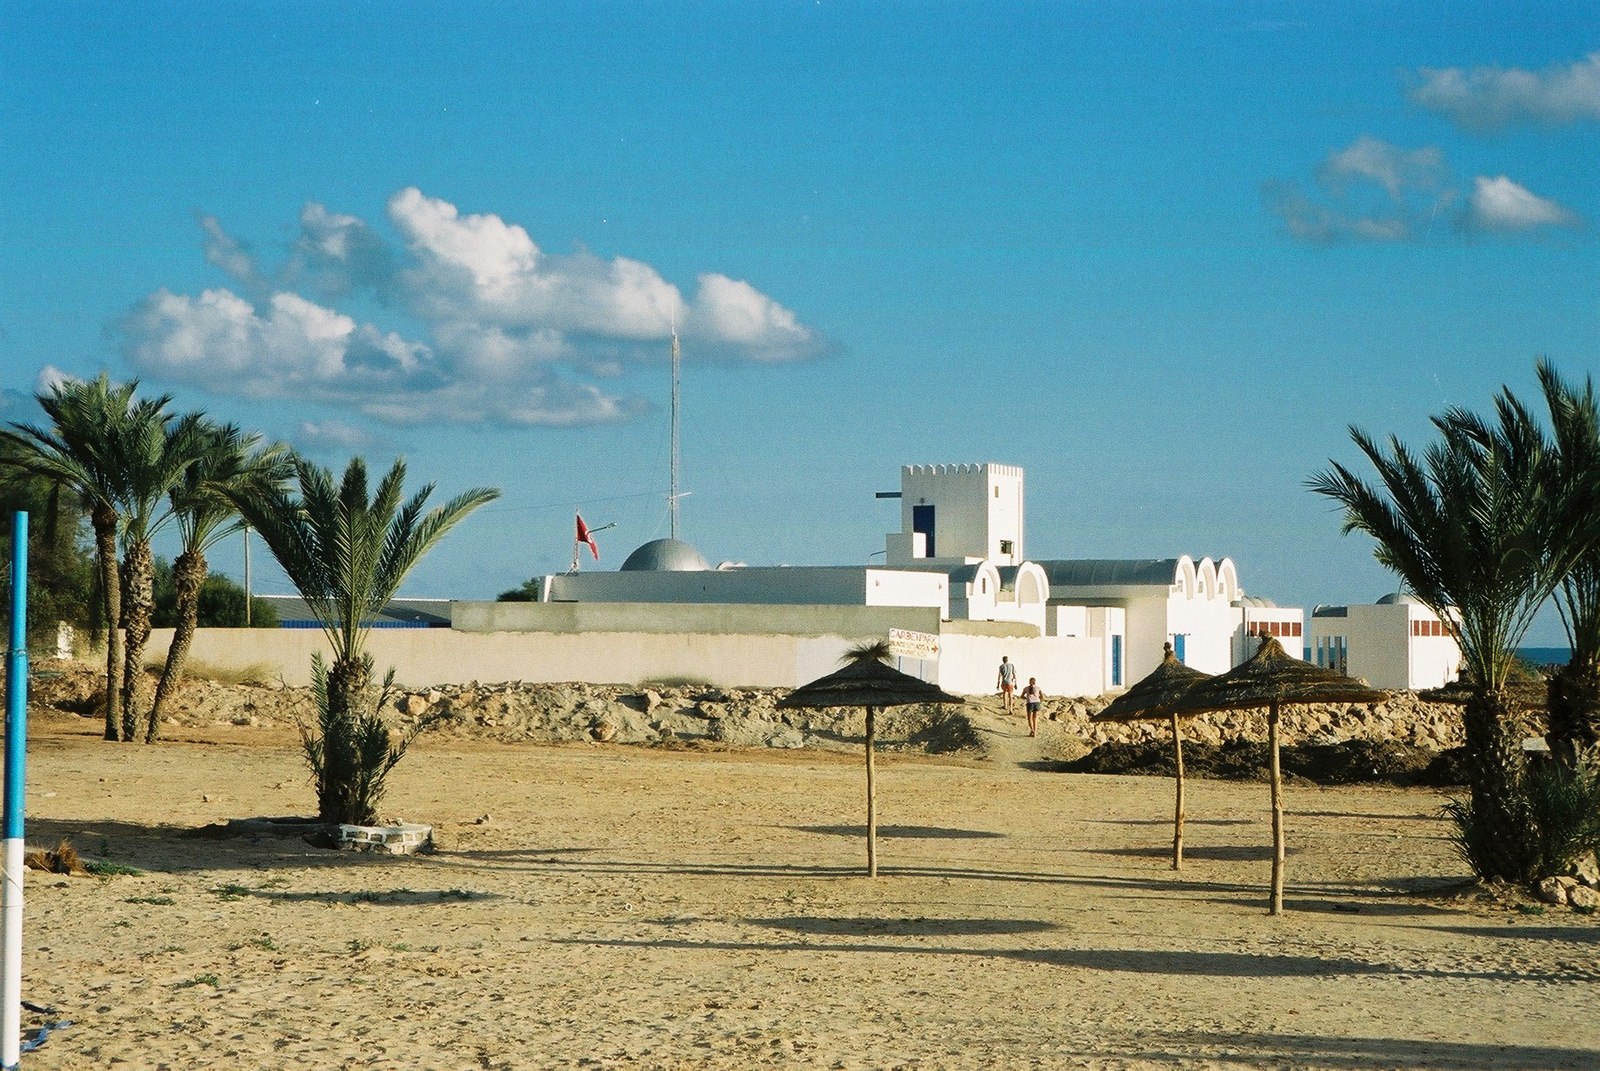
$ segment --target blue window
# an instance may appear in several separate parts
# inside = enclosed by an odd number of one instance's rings
[[[925,556],[930,557],[936,557],[935,544],[935,513],[933,505],[913,505],[912,510],[913,532],[923,534],[925,538]]]
[[[1173,639],[1174,655],[1180,663],[1185,663],[1186,643],[1186,634],[1175,634]]]
[[[1121,686],[1123,679],[1122,661],[1123,657],[1123,635],[1113,635],[1111,652],[1112,660],[1112,686]]]

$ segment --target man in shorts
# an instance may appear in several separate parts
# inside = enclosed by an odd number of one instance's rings
[[[1013,695],[1016,689],[1017,673],[1014,665],[1009,662],[1008,656],[1003,656],[1002,661],[998,669],[997,690],[1003,695],[1005,713],[1009,715],[1013,712]]]
[[[1036,678],[1030,677],[1027,686],[1021,691],[1021,697],[1025,705],[1030,737],[1037,737],[1037,722],[1040,708],[1044,694],[1041,688],[1037,685]]]

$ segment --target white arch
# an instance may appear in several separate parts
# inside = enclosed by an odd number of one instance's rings
[[[1218,584],[1221,597],[1230,604],[1242,596],[1238,580],[1236,568],[1230,558],[1224,557],[1217,565]]]
[[[1194,563],[1186,554],[1179,558],[1175,572],[1174,584],[1183,597],[1192,599],[1195,593],[1196,579]]]
[[[1048,578],[1042,567],[1032,562],[1024,562],[1018,569],[1015,583],[1016,587],[1015,594],[1018,606],[1043,604],[1048,600],[1049,594]]]
[[[1218,593],[1217,576],[1214,564],[1209,557],[1204,557],[1197,565],[1197,597],[1210,601]]]

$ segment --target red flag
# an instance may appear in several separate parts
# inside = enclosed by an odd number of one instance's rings
[[[582,518],[580,514],[576,514],[576,542],[588,545],[595,560],[600,560],[596,541]]]

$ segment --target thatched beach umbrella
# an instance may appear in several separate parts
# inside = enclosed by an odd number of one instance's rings
[[[1223,674],[1198,683],[1175,703],[1176,713],[1188,714],[1267,707],[1268,713],[1272,815],[1274,841],[1270,914],[1278,915],[1283,911],[1283,869],[1285,858],[1279,731],[1280,708],[1284,705],[1351,702],[1376,703],[1388,698],[1386,693],[1370,688],[1365,681],[1312,665],[1288,655],[1277,640],[1263,633],[1260,647],[1253,657]]]
[[[1213,676],[1182,664],[1176,657],[1171,643],[1165,643],[1163,659],[1156,669],[1092,717],[1091,721],[1125,723],[1144,720],[1169,720],[1172,732],[1176,773],[1173,855],[1173,869],[1181,869],[1183,856],[1184,794],[1184,774],[1181,730],[1176,705],[1195,685]]]
[[[880,641],[847,651],[844,668],[800,687],[778,703],[779,708],[827,708],[861,706],[865,708],[866,736],[867,855],[869,876],[876,877],[876,816],[874,768],[875,715],[879,709],[890,706],[936,703],[964,703],[963,699],[946,693],[934,685],[896,670],[884,662],[891,655],[887,642]]]

